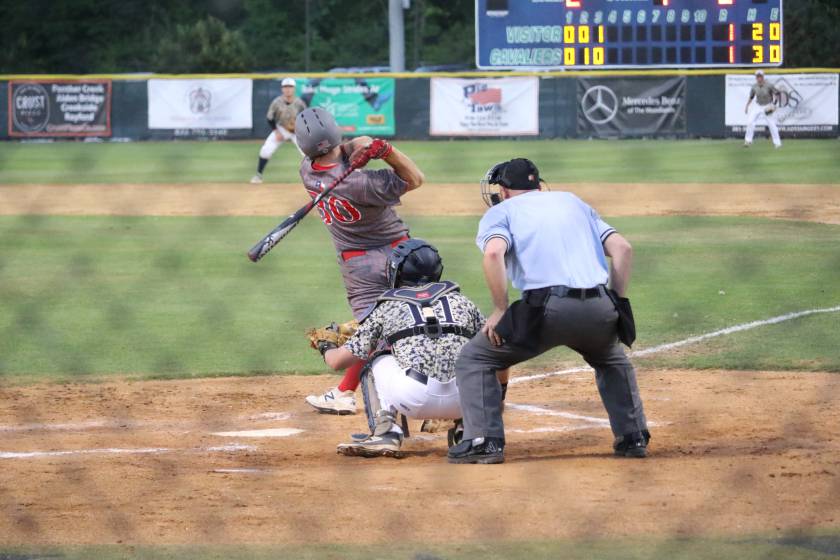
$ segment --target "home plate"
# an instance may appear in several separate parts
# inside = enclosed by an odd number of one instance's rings
[[[242,431],[218,432],[211,434],[213,435],[227,437],[287,437],[301,433],[304,430],[292,428],[273,428],[271,429],[248,430]]]

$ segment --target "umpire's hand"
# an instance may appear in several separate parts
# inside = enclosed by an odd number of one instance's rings
[[[502,338],[496,333],[495,329],[505,312],[505,310],[501,310],[495,309],[487,319],[484,326],[482,328],[482,332],[486,334],[491,343],[495,346],[501,346],[503,342]]]

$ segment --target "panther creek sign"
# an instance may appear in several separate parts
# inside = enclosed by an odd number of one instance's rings
[[[8,85],[8,114],[8,132],[11,137],[58,137],[111,136],[110,114],[111,110],[111,80],[87,80],[79,81],[51,80],[49,81],[11,81]]]

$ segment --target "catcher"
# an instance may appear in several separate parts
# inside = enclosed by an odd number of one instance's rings
[[[484,320],[477,306],[460,293],[457,283],[440,281],[443,265],[436,248],[427,242],[416,238],[398,243],[387,263],[387,278],[391,288],[379,297],[375,306],[362,320],[354,334],[347,339],[354,326],[333,326],[308,332],[311,344],[321,352],[327,365],[337,370],[368,360],[361,376],[361,384],[370,433],[366,438],[338,445],[337,452],[344,455],[369,457],[382,456],[399,457],[405,432],[395,419],[398,412],[409,418],[428,420],[437,419],[457,420],[461,418],[458,389],[454,377],[455,362],[461,349],[483,326]],[[499,373],[506,388],[507,370]],[[454,427],[450,432],[450,440],[458,441]]]
[[[295,96],[296,84],[294,78],[284,78],[281,83],[282,95],[275,98],[270,105],[266,117],[271,130],[260,150],[257,172],[251,179],[251,184],[261,184],[263,180],[263,172],[270,158],[285,141],[291,141],[303,157],[304,155],[299,146],[295,133],[296,116],[307,108],[303,101]]]

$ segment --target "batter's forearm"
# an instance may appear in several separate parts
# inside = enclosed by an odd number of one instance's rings
[[[410,191],[418,188],[423,184],[425,177],[423,173],[415,163],[406,155],[394,147],[392,151],[384,160],[388,165],[392,167],[399,177],[409,184],[407,190]]]

